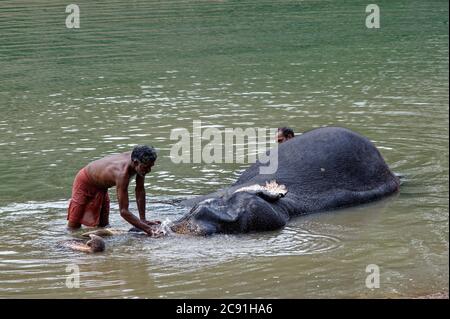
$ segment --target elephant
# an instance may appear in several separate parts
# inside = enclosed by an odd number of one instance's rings
[[[374,201],[399,191],[400,180],[389,168],[376,146],[367,138],[349,129],[341,127],[321,127],[306,132],[283,143],[278,146],[278,166],[276,172],[269,174],[260,174],[261,162],[258,161],[245,170],[235,183],[228,187],[207,195],[195,197],[181,203],[191,210],[170,225],[170,229],[175,233],[196,235],[231,234],[276,230],[283,228],[292,217],[317,212],[342,208]]]

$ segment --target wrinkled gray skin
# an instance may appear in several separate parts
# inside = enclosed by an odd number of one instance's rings
[[[184,202],[187,207],[191,207],[190,212],[172,224],[171,228],[173,232],[201,235],[208,235],[216,233],[240,233],[275,230],[284,227],[292,216],[356,205],[376,200],[399,190],[399,179],[391,172],[374,144],[364,137],[348,129],[337,127],[327,127],[312,130],[279,145],[278,154],[278,169],[274,174],[266,175],[259,174],[260,162],[255,163],[247,169],[234,184],[227,188],[205,196],[201,196]],[[289,193],[279,199],[265,198],[259,194],[244,192],[233,193],[238,188],[256,184],[263,185],[270,180],[276,180],[278,184],[285,184]]]

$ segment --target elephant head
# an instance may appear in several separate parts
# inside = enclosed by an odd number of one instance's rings
[[[288,214],[276,202],[286,195],[287,191],[285,186],[272,181],[267,183],[263,186],[256,184],[238,188],[223,195],[207,199],[198,203],[192,208],[190,212],[171,225],[172,231],[179,233],[203,235],[209,235],[215,233],[242,233],[254,231],[265,231],[278,229],[284,226],[288,219]]]

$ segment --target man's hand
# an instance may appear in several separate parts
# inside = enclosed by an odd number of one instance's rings
[[[156,230],[151,227],[152,226],[148,226],[143,230],[151,237],[158,238],[164,236],[164,232],[160,230],[156,229]]]
[[[154,235],[154,231],[153,231],[152,227],[148,226],[144,227],[146,228],[142,228],[142,229],[147,235],[152,236]]]
[[[161,223],[162,222],[157,220],[149,221],[144,219],[143,221],[141,218],[141,222],[142,222],[147,225],[151,226],[152,225],[160,225]]]

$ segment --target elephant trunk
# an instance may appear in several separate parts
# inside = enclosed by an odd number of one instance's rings
[[[212,224],[198,221],[195,221],[191,218],[184,217],[174,222],[170,226],[170,228],[174,233],[204,236],[210,235],[217,232],[216,226]]]

